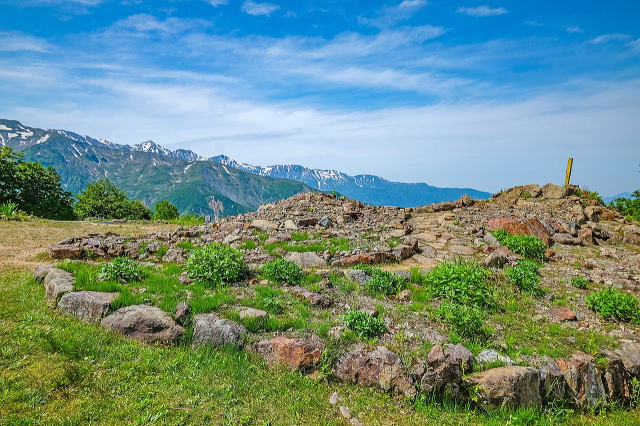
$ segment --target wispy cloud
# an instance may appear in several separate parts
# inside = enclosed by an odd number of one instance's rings
[[[610,34],[605,34],[598,36],[588,41],[592,44],[602,44],[617,41],[625,41],[631,39],[631,35],[620,33],[608,33]]]
[[[183,19],[172,17],[161,20],[154,16],[146,14],[137,14],[118,21],[111,27],[110,31],[124,31],[136,33],[147,33],[154,32],[159,33],[174,34],[194,29],[206,27],[211,24],[206,21],[198,19]]]
[[[483,17],[503,15],[508,13],[507,9],[502,7],[498,7],[494,8],[486,5],[485,6],[471,7],[461,7],[457,9],[457,13],[464,14],[476,17]]]
[[[582,33],[584,30],[579,26],[567,26],[565,29],[567,33],[573,34],[576,33]]]
[[[420,8],[428,4],[429,3],[425,0],[403,0],[398,6],[399,9],[403,9]]]
[[[375,17],[369,18],[360,16],[358,20],[361,24],[373,26],[379,28],[387,28],[393,26],[399,22],[407,19],[413,16],[429,3],[425,0],[403,0],[401,3],[395,6],[385,6],[378,10]]]
[[[219,7],[228,4],[228,0],[203,0],[215,7]]]
[[[36,52],[45,52],[51,49],[52,47],[46,40],[16,32],[0,32],[0,51],[11,52],[27,51]]]
[[[246,0],[242,6],[242,10],[246,13],[250,15],[257,16],[269,16],[280,8],[280,6],[275,4],[264,2],[261,3],[250,0]]]

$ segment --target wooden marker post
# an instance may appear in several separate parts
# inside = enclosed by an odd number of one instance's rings
[[[565,185],[569,185],[570,181],[571,174],[572,170],[573,159],[571,156],[568,160],[566,172],[565,183]]]

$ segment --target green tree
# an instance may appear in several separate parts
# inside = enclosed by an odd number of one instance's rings
[[[125,192],[115,186],[107,179],[103,179],[87,186],[78,196],[78,200],[75,206],[75,211],[78,217],[82,218],[93,217],[112,219],[151,219],[151,211],[140,201],[131,201]]]
[[[179,218],[179,213],[177,207],[166,200],[163,200],[155,205],[154,210],[155,211],[154,215],[154,219],[161,220],[171,220]]]
[[[620,198],[616,199],[609,204],[609,206],[617,209],[630,220],[640,221],[640,190],[635,190],[631,195],[632,198]]]
[[[17,204],[19,209],[36,216],[53,219],[74,219],[72,195],[62,189],[60,176],[52,166],[46,167],[37,162],[25,162],[21,153],[17,153],[8,147],[1,147],[0,152],[0,203],[13,202]]]

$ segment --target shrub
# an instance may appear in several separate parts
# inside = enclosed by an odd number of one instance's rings
[[[538,271],[539,265],[537,262],[530,260],[520,260],[516,266],[505,268],[504,273],[508,280],[519,288],[522,292],[536,292],[536,287],[540,280],[540,277]]]
[[[116,281],[122,283],[127,283],[136,281],[140,281],[144,279],[144,273],[136,262],[131,259],[122,257],[117,257],[112,262],[103,264],[100,268],[98,278],[101,281]]]
[[[631,198],[618,198],[611,202],[609,206],[618,210],[628,219],[631,220],[640,221],[640,190],[636,190],[631,194]]]
[[[18,209],[18,205],[16,203],[6,202],[0,205],[0,218],[8,220],[21,220],[29,217],[23,212]]]
[[[544,252],[546,248],[546,244],[536,237],[529,235],[514,235],[509,233],[503,229],[492,231],[493,236],[498,240],[500,244],[507,247],[512,251],[528,259],[542,260],[544,257]]]
[[[442,303],[436,312],[437,317],[449,324],[452,331],[463,337],[468,338],[481,337],[486,336],[487,332],[484,326],[484,315],[481,309],[472,305],[466,305],[455,303]]]
[[[281,258],[279,258],[265,264],[262,269],[263,276],[272,282],[279,284],[287,283],[296,285],[299,284],[302,279],[304,274],[302,268],[294,262]]]
[[[582,289],[587,289],[589,282],[590,281],[582,277],[572,277],[571,281],[571,285],[577,288]]]
[[[609,287],[591,294],[586,297],[586,305],[601,315],[604,319],[625,322],[640,323],[640,300],[631,295]]]
[[[369,265],[359,265],[354,268],[362,270],[372,277],[363,286],[365,290],[372,295],[389,295],[396,294],[400,291],[406,288],[406,279],[394,274]]]
[[[178,219],[179,215],[177,207],[166,200],[162,200],[154,206],[154,219],[159,220],[173,220]]]
[[[131,201],[125,192],[113,185],[107,178],[88,185],[78,196],[78,200],[75,206],[75,211],[78,217],[83,218],[93,217],[109,219],[130,219],[134,220],[147,219],[151,219],[151,212],[141,201]]]
[[[214,286],[226,285],[234,283],[241,279],[245,275],[247,270],[244,261],[242,252],[225,245],[218,243],[213,243],[200,248],[194,248],[191,252],[185,263],[184,268],[188,277],[195,280],[212,284]]]
[[[352,310],[345,313],[343,319],[345,326],[352,330],[361,337],[368,338],[374,337],[386,332],[387,329],[382,319],[373,316],[363,311]]]
[[[470,262],[462,260],[453,262],[443,263],[437,266],[430,272],[424,276],[423,281],[434,294],[448,301],[463,304],[469,304],[482,307],[495,307],[495,302],[492,290],[487,283],[489,274],[487,269],[474,262]]]

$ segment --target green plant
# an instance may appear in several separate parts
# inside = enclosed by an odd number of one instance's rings
[[[293,262],[282,258],[279,258],[265,264],[262,269],[262,275],[271,282],[279,284],[284,284],[286,283],[296,285],[300,283],[304,274],[301,267]]]
[[[605,319],[610,320],[614,320],[622,322],[640,323],[640,300],[631,295],[609,287],[593,293],[589,294],[586,299],[586,305],[601,315]]]
[[[101,265],[99,271],[98,280],[103,281],[116,281],[122,283],[126,283],[144,280],[144,273],[138,264],[130,258],[118,257],[111,262]]]
[[[18,205],[16,203],[6,202],[0,205],[0,218],[8,220],[22,220],[28,218],[28,215],[18,209]]]
[[[430,272],[424,276],[423,281],[433,294],[448,301],[463,304],[470,304],[481,307],[491,308],[496,305],[492,289],[488,284],[489,271],[485,268],[476,263],[471,261],[457,260],[458,261],[442,263],[437,266]]]
[[[154,254],[154,256],[158,259],[162,259],[168,251],[169,247],[165,245],[161,245],[158,249]]]
[[[501,245],[505,246],[515,253],[521,255],[527,259],[542,260],[544,257],[544,252],[546,248],[546,244],[536,237],[529,235],[514,235],[509,233],[503,229],[500,229],[492,232],[492,234],[498,240]]]
[[[156,220],[174,220],[179,218],[179,213],[177,207],[166,200],[162,200],[154,206],[154,214],[153,218]]]
[[[618,198],[613,201],[609,203],[609,207],[615,208],[628,219],[631,220],[640,221],[640,189],[633,192],[630,198]]]
[[[135,220],[151,218],[151,211],[140,201],[131,201],[125,192],[113,185],[107,178],[88,185],[85,189],[78,194],[78,199],[75,206],[75,211],[78,217],[82,218],[93,217],[109,219],[130,219]]]
[[[176,219],[171,219],[166,221],[173,224],[186,225],[195,225],[204,224],[204,217],[193,214],[182,214]]]
[[[369,265],[358,265],[354,268],[362,270],[368,275],[372,277],[364,283],[363,287],[368,294],[375,295],[391,295],[396,294],[407,286],[406,280],[402,277]]]
[[[436,311],[436,316],[448,324],[454,332],[463,337],[468,338],[474,338],[487,336],[487,332],[484,326],[484,315],[481,309],[472,305],[466,305],[455,303],[443,303]]]
[[[218,243],[213,243],[200,248],[193,249],[186,261],[184,267],[188,277],[195,280],[205,282],[214,286],[228,285],[236,282],[244,277],[247,271],[242,252],[225,245]]]
[[[256,248],[257,246],[256,242],[252,240],[244,240],[244,241],[240,243],[237,247],[238,249],[247,250],[251,250]]]
[[[291,235],[291,239],[294,241],[300,242],[301,241],[305,241],[309,239],[310,238],[308,233],[306,232],[292,232]]]
[[[176,247],[186,251],[191,251],[194,247],[194,243],[191,241],[181,241],[177,243],[176,242]]]
[[[589,280],[588,280],[583,277],[576,276],[571,278],[571,285],[577,288],[582,289],[587,289],[589,282]]]
[[[400,238],[396,237],[394,237],[387,240],[387,245],[392,248],[394,248],[398,246],[401,242]]]
[[[532,260],[520,260],[516,266],[512,267],[508,267],[504,269],[504,274],[510,282],[518,287],[521,291],[533,293],[537,292],[536,287],[540,280],[540,277],[538,272],[539,264]]]
[[[345,326],[352,330],[361,337],[370,338],[377,336],[387,331],[387,329],[382,319],[372,316],[366,312],[354,310],[350,310],[344,314],[343,319]]]

